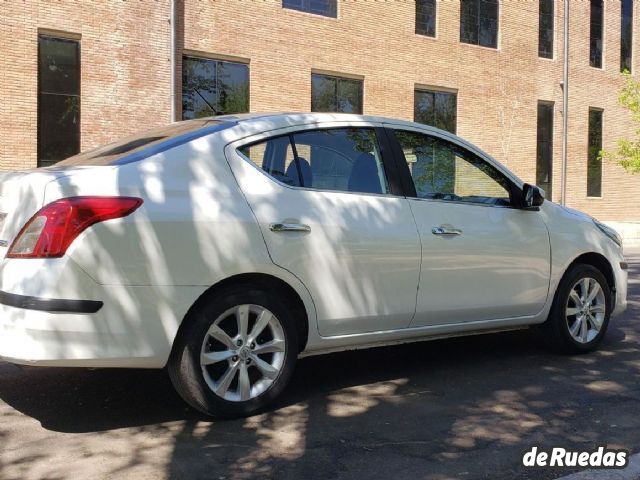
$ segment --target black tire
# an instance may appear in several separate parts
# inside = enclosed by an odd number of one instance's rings
[[[578,354],[590,352],[597,348],[605,334],[608,326],[612,306],[610,286],[602,272],[593,266],[585,264],[578,264],[573,266],[566,272],[557,289],[547,321],[538,328],[540,336],[546,345],[553,350],[559,353]],[[592,340],[586,343],[581,343],[575,340],[570,333],[565,311],[571,290],[580,279],[589,277],[595,279],[599,284],[604,293],[606,308],[603,322],[599,332]]]
[[[267,292],[264,288],[246,284],[229,287],[203,298],[191,309],[179,334],[175,341],[168,365],[168,373],[177,392],[187,403],[204,414],[221,419],[234,418],[248,416],[261,411],[279,397],[287,385],[295,368],[298,352],[298,338],[294,314],[285,296],[278,290]],[[260,306],[267,309],[276,316],[284,333],[285,343],[284,362],[277,377],[265,392],[247,401],[231,401],[223,398],[212,391],[205,379],[200,362],[200,355],[203,343],[210,327],[218,317],[233,307],[246,304]]]

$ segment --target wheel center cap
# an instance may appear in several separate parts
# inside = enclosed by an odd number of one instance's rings
[[[243,347],[239,350],[238,354],[240,358],[240,359],[244,361],[248,359],[250,354],[249,350],[247,347]]]

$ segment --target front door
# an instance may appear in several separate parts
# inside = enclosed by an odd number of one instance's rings
[[[395,135],[407,163],[416,192],[410,203],[422,240],[422,264],[416,315],[412,326],[421,326],[533,316],[541,311],[547,299],[550,274],[550,248],[548,232],[540,212],[523,210],[515,206],[513,182],[488,161],[452,140],[418,131],[395,130]]]

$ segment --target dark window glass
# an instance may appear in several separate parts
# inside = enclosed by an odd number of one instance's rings
[[[219,114],[245,113],[249,111],[249,65],[239,63],[192,57],[183,57],[183,87],[182,96],[183,108],[182,119],[189,119],[200,118]]]
[[[498,0],[461,0],[460,5],[460,41],[466,43],[474,44],[487,47],[497,48],[498,24]]]
[[[38,167],[48,166],[78,153],[80,149],[80,73],[79,42],[71,40],[42,36],[38,37]]]
[[[622,0],[621,5],[621,50],[620,71],[627,71],[631,72],[632,66],[632,50],[633,28],[633,0]]]
[[[151,147],[158,147],[165,142],[180,136],[193,134],[197,136],[197,131],[206,128],[208,133],[212,133],[212,130],[221,130],[233,125],[233,123],[215,119],[201,119],[183,122],[177,122],[135,135],[79,154],[62,161],[59,165],[69,166],[108,165],[118,164],[122,161],[130,160],[129,155],[138,154],[144,155],[144,151]]]
[[[454,93],[416,90],[414,97],[414,121],[432,126],[454,133],[456,132],[456,123],[457,95]]]
[[[416,132],[396,131],[395,134],[400,144],[411,173],[418,197],[421,198],[491,205],[506,206],[510,205],[510,183],[497,169],[472,153],[454,144],[438,138]]]
[[[603,0],[591,0],[590,9],[590,66],[598,68],[602,68],[603,31],[603,8],[604,10]]]
[[[244,147],[238,151],[278,181],[292,186],[325,190],[383,194],[390,193],[376,135],[373,129],[345,128],[307,131],[273,138],[266,141]]]
[[[587,196],[592,197],[600,197],[602,194],[602,161],[600,157],[600,152],[602,148],[602,128],[603,114],[602,110],[589,108],[588,144],[587,186]]]
[[[552,178],[553,156],[553,120],[554,104],[547,102],[538,102],[537,127],[537,144],[536,167],[536,184],[545,190],[546,197],[552,199]]]
[[[436,5],[435,0],[416,0],[416,10],[415,29],[415,33],[432,37],[435,37],[436,23]]]
[[[316,74],[312,74],[312,95],[311,108],[313,112],[327,112],[362,113],[362,98],[363,82],[359,80]]]
[[[554,0],[539,0],[539,57],[548,58],[553,58],[554,30]]]
[[[319,15],[330,17],[337,17],[337,0],[283,0],[282,4],[284,8],[288,8]]]

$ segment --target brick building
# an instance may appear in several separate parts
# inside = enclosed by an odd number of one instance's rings
[[[0,68],[0,169],[24,169],[48,164],[74,152],[108,142],[132,132],[170,122],[174,101],[176,118],[186,118],[218,112],[340,110],[423,121],[458,133],[511,167],[523,180],[540,184],[555,202],[560,199],[563,127],[563,2],[558,0],[226,0],[175,0],[175,89],[172,93],[172,0],[6,0],[0,3]],[[640,177],[627,174],[619,165],[597,161],[593,151],[614,147],[617,137],[634,134],[629,114],[616,104],[624,68],[640,70],[640,12],[632,0],[570,0],[570,56],[566,203],[608,222],[628,222],[623,231],[640,221]]]

